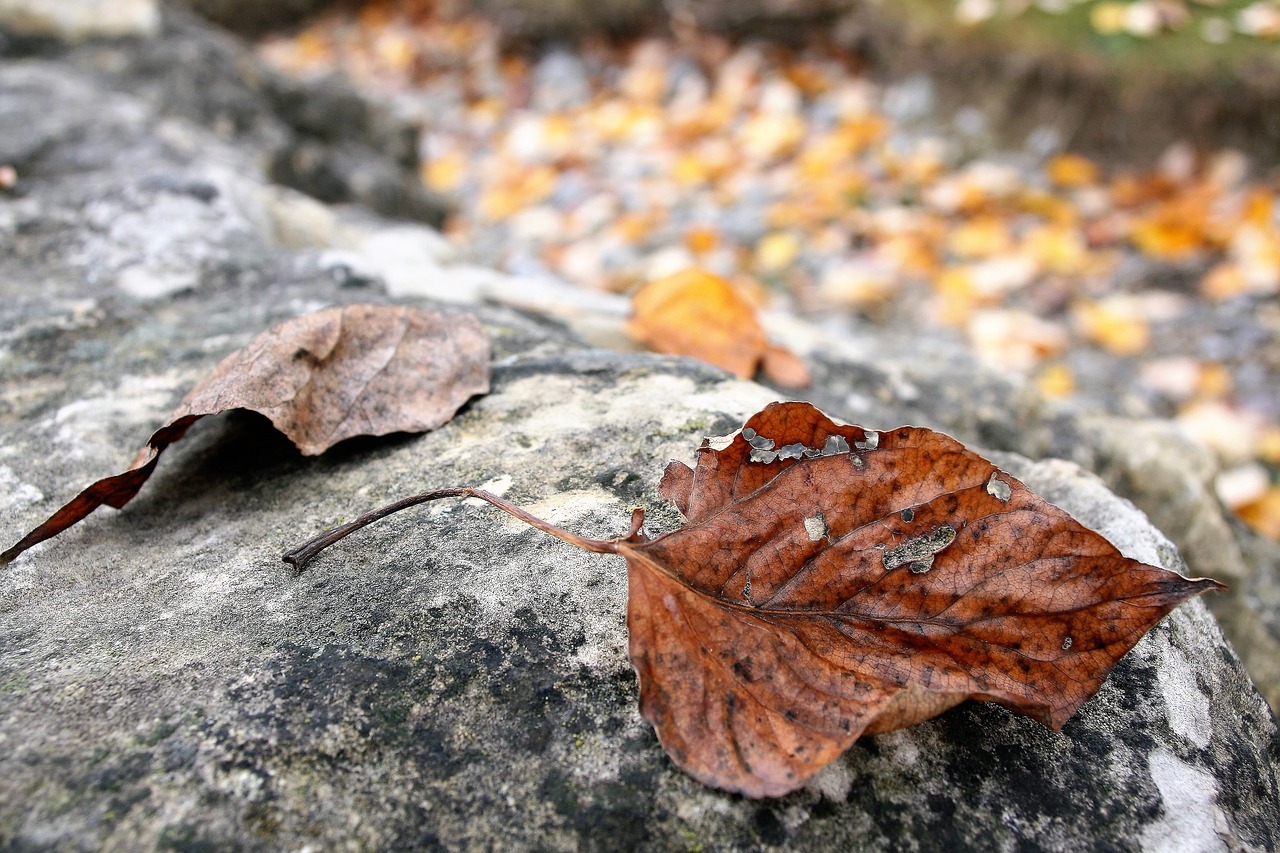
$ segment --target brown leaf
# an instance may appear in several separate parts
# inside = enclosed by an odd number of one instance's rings
[[[0,563],[9,562],[26,549],[61,532],[104,504],[120,509],[134,497],[154,469],[161,452],[201,417],[240,408],[262,413],[306,455],[317,455],[338,442],[355,436],[427,431],[447,422],[470,396],[486,392],[489,386],[489,345],[484,331],[472,316],[447,316],[406,306],[357,305],[326,309],[289,320],[263,332],[242,349],[227,357],[185,397],[163,426],[155,432],[124,473],[95,482],[0,557]]]
[[[648,542],[620,541],[616,549],[628,561],[630,651],[640,681],[642,714],[653,724],[665,749],[684,770],[709,785],[757,797],[782,795],[799,787],[862,735],[913,725],[970,698],[996,702],[1058,729],[1094,694],[1119,659],[1168,611],[1200,591],[1220,587],[1125,558],[1108,542],[947,436],[911,426],[880,433],[836,424],[807,403],[774,404],[752,418],[723,450],[704,442],[695,470],[672,462],[660,488],[688,518],[687,526]]]

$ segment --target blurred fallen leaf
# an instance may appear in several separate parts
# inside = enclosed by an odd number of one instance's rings
[[[627,333],[657,352],[690,356],[711,363],[743,378],[753,377],[770,349],[765,332],[757,317],[756,309],[725,279],[700,269],[690,268],[653,281],[639,289],[632,297],[633,313],[627,324]],[[794,362],[784,365],[776,351],[770,358],[774,367],[785,379],[778,382],[788,385],[801,377]]]
[[[1272,539],[1280,540],[1280,486],[1271,486],[1262,497],[1251,503],[1237,508],[1237,515],[1257,532]]]
[[[1065,154],[1053,158],[1046,166],[1046,172],[1051,182],[1061,188],[1073,188],[1092,185],[1098,182],[1100,175],[1100,171],[1097,165],[1090,160],[1079,155]]]
[[[1073,315],[1084,337],[1090,341],[1117,355],[1130,356],[1143,352],[1150,344],[1151,334],[1148,322],[1135,305],[1118,298],[1095,301],[1082,299],[1075,305]]]

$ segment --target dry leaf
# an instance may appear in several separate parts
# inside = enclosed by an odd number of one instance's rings
[[[633,314],[627,325],[628,333],[657,352],[690,356],[713,364],[743,378],[752,378],[764,358],[784,385],[808,384],[807,371],[797,358],[778,347],[769,345],[764,330],[757,317],[755,308],[724,279],[699,269],[691,268],[650,282],[633,295]]]
[[[661,490],[686,514],[688,526],[647,543],[618,543],[629,566],[631,657],[641,679],[641,710],[676,763],[707,784],[755,797],[792,792],[864,733],[886,732],[925,720],[968,698],[997,702],[1058,729],[1094,694],[1114,665],[1154,623],[1187,597],[1217,586],[1124,558],[1114,547],[951,438],[917,427],[878,433],[837,425],[807,403],[775,404],[753,417],[722,451],[704,442],[695,471],[677,462],[670,465]]]
[[[994,701],[1057,730],[1095,693],[1116,663],[1163,615],[1194,594],[1221,586],[1136,562],[958,442],[926,429],[906,427],[882,433],[836,424],[808,403],[783,403],[758,412],[722,449],[704,441],[695,469],[671,462],[659,488],[688,518],[685,527],[650,540],[640,532],[644,511],[635,509],[629,534],[614,540],[592,540],[561,530],[486,492],[468,488],[437,490],[403,500],[328,532],[284,555],[298,567],[350,532],[400,509],[444,497],[479,497],[561,539],[594,552],[620,554],[628,563],[630,655],[639,677],[641,711],[676,764],[705,784],[755,797],[780,796],[797,789],[862,735],[901,728],[928,719],[967,699]]]
[[[636,292],[633,298],[633,315],[627,325],[628,333],[658,352],[690,356],[704,360],[743,378],[749,378],[754,375],[767,341],[753,307],[725,279],[697,269],[688,269],[653,281]]]
[[[447,422],[470,396],[487,392],[489,385],[489,344],[480,323],[468,315],[447,316],[406,306],[357,305],[326,309],[283,322],[256,337],[246,347],[228,356],[186,396],[162,427],[155,432],[124,473],[95,482],[0,557],[0,564],[9,562],[25,550],[76,523],[104,504],[120,509],[135,496],[154,469],[161,453],[201,417],[240,408],[262,413],[306,455],[317,455],[338,442],[355,436],[427,431]]]

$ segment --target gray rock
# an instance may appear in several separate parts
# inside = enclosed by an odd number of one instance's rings
[[[179,9],[166,8],[160,17],[161,29],[157,37],[140,40],[99,39],[71,47],[47,46],[36,56],[23,56],[28,62],[53,61],[78,67],[94,86],[143,102],[139,106],[170,122],[178,118],[213,130],[222,141],[237,143],[258,161],[271,179],[329,203],[357,202],[386,215],[440,224],[447,210],[443,200],[423,187],[418,170],[418,125],[397,115],[389,106],[372,104],[339,78],[304,81],[282,75],[264,65],[246,45]],[[91,111],[62,117],[38,117],[41,126],[59,122],[91,127],[95,117]],[[95,155],[110,156],[109,146],[97,146],[98,134],[86,133],[79,149],[102,148]],[[24,98],[20,108],[38,110],[34,98]],[[28,158],[8,160],[22,172]],[[58,137],[65,142],[75,136],[70,130]],[[38,148],[25,152],[30,156],[41,153]],[[11,94],[5,102],[18,103]]]
[[[101,37],[153,36],[159,29],[160,18],[157,0],[0,0],[0,30],[27,37],[49,37],[72,42]]]
[[[751,802],[697,785],[669,761],[636,711],[636,684],[626,656],[624,568],[619,560],[583,553],[479,505],[444,503],[392,518],[336,546],[300,576],[277,557],[299,539],[392,498],[439,485],[486,485],[554,522],[593,537],[623,532],[633,503],[649,504],[653,531],[679,523],[654,490],[666,459],[690,460],[701,436],[729,431],[777,393],[688,360],[588,349],[558,325],[494,305],[472,305],[494,338],[495,390],[428,435],[354,441],[307,460],[254,416],[209,418],[166,454],[155,477],[123,512],[102,511],[0,573],[0,846],[9,849],[737,849],[1274,849],[1277,845],[1276,723],[1201,603],[1183,605],[1125,657],[1096,698],[1058,735],[992,705],[969,704],[907,731],[862,740],[804,789],[777,802]],[[379,220],[319,204],[272,185],[252,135],[223,135],[62,59],[0,61],[0,112],[0,147],[19,163],[19,185],[0,196],[0,530],[8,544],[89,481],[118,469],[198,376],[269,323],[324,305],[385,299],[379,268],[360,256]],[[1072,464],[1001,456],[1000,464],[1141,559],[1181,568],[1177,552],[1136,510]],[[880,426],[925,409],[920,350],[907,361],[867,340],[862,382],[841,387],[839,414]],[[966,412],[953,420],[993,439],[1016,432],[1000,383],[959,369],[953,355],[936,388]],[[417,238],[424,268],[447,280],[453,260]],[[139,286],[150,279],[185,282],[179,290]],[[92,104],[94,124],[76,117]]]

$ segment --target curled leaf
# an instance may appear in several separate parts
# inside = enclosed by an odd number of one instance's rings
[[[125,472],[95,482],[0,557],[5,564],[30,547],[63,531],[104,504],[120,509],[134,497],[153,471],[161,453],[201,417],[241,408],[263,414],[306,455],[318,455],[338,442],[355,436],[427,431],[447,422],[468,398],[489,388],[489,344],[478,321],[467,315],[448,316],[407,306],[357,305],[322,310],[283,322],[258,335],[246,347],[228,356],[194,387],[148,441]]]

